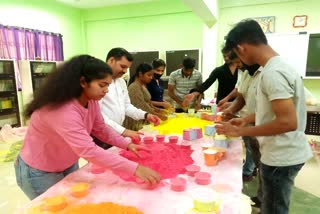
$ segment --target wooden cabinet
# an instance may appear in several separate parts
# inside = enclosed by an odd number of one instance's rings
[[[16,81],[15,74],[15,70],[14,61],[12,60],[0,60],[0,127],[3,127],[3,125],[8,124],[15,127],[20,126],[21,126],[19,106],[18,103],[18,94]]]

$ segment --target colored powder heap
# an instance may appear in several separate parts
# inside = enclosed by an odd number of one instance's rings
[[[107,213],[114,214],[142,214],[144,213],[140,211],[134,207],[126,206],[124,206],[117,204],[109,202],[105,202],[107,203],[91,204],[83,204],[72,207],[69,208],[64,211],[63,214],[109,214]]]
[[[193,151],[190,147],[180,146],[176,144],[168,143],[161,143],[157,142],[157,143],[148,144],[144,145],[150,150],[150,152],[142,151],[140,149],[139,153],[141,157],[140,158],[130,151],[121,151],[120,155],[128,159],[136,162],[144,166],[151,168],[159,173],[163,179],[176,177],[177,175],[185,172],[185,166],[192,164],[194,162],[191,157]],[[125,180],[129,180],[134,181],[136,178],[119,175]]]
[[[157,130],[160,134],[182,134],[184,129],[188,129],[194,127],[198,127],[204,129],[205,126],[211,124],[212,126],[213,122],[212,121],[208,121],[198,118],[190,117],[192,118],[185,117],[181,117],[183,118],[170,118],[169,120],[165,121],[164,121],[158,126],[156,126],[152,127],[153,130]]]

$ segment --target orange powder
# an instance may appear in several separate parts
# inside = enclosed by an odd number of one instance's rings
[[[109,214],[107,213],[114,214],[142,214],[144,213],[140,211],[134,207],[126,206],[124,206],[117,204],[109,202],[105,202],[107,203],[91,204],[83,204],[72,207],[67,208],[64,212],[61,212],[61,214]]]

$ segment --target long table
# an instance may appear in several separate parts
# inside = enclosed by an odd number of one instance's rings
[[[33,200],[16,213],[26,213],[30,207],[36,206],[42,203],[43,199],[54,196],[61,195],[66,195],[71,205],[90,203],[111,202],[128,206],[133,206],[147,214],[173,214],[192,213],[193,203],[193,193],[195,189],[204,187],[212,189],[218,192],[221,199],[220,213],[226,214],[251,213],[250,203],[243,203],[241,189],[242,191],[242,147],[240,139],[234,139],[230,142],[225,159],[221,160],[218,165],[209,167],[204,164],[204,160],[201,143],[212,142],[212,137],[206,136],[205,137],[191,142],[191,147],[194,151],[191,156],[197,165],[201,166],[201,171],[210,172],[212,176],[211,183],[205,186],[194,183],[194,178],[186,175],[180,175],[187,179],[187,189],[182,192],[175,192],[170,189],[170,179],[162,180],[160,186],[154,189],[147,189],[144,185],[133,182],[128,182],[123,180],[109,170],[101,174],[92,174],[90,170],[91,164],[89,163],[66,177],[43,194]],[[89,194],[85,197],[81,198],[73,198],[70,194],[70,187],[80,182],[87,182],[91,185]],[[111,148],[111,151],[119,152],[118,148]]]

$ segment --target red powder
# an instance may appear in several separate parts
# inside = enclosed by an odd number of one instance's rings
[[[162,179],[173,178],[180,174],[185,173],[185,166],[192,164],[194,162],[191,157],[192,151],[190,147],[180,146],[175,144],[167,143],[162,143],[156,142],[158,143],[154,143],[145,145],[151,151],[150,153],[145,151],[139,151],[140,158],[133,153],[129,151],[124,150],[120,152],[120,155],[128,159],[150,168],[156,171],[161,175]],[[135,178],[126,176],[119,175],[125,180],[135,181]]]

